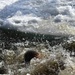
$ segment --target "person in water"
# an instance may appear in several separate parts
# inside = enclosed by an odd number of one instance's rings
[[[30,62],[32,58],[37,57],[35,58],[40,58],[41,57],[39,52],[33,51],[34,50],[30,50],[28,51],[24,54],[24,58],[25,64],[26,67],[30,65]]]

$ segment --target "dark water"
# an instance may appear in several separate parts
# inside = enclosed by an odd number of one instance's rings
[[[65,52],[61,45],[63,43],[68,40],[69,36],[63,36],[65,35],[60,36],[56,35],[50,35],[37,33],[33,33],[27,32],[27,33],[14,30],[7,29],[1,28],[0,29],[0,57],[1,55],[0,59],[0,74],[12,74],[13,72],[13,75],[27,75],[29,72],[29,75],[36,75],[34,74],[38,75],[40,75],[38,74],[42,72],[42,74],[48,73],[46,75],[50,75],[49,73],[51,73],[53,75],[65,75],[69,73],[67,72],[73,72],[72,69],[73,68],[74,70],[74,62],[70,60],[70,56],[67,55],[67,52]],[[45,54],[44,58],[43,58],[40,60],[39,58],[39,63],[37,63],[38,61],[38,60],[34,60],[30,66],[27,70],[27,67],[26,69],[24,65],[25,65],[23,57],[24,53],[28,50],[35,50],[41,52],[43,54]],[[45,64],[47,64],[51,65],[52,62],[56,63],[54,64],[61,65],[61,68],[65,70],[61,71],[60,72],[59,68],[55,71],[53,72],[49,67],[48,69],[48,65]],[[64,68],[65,67],[64,64],[62,66],[62,63],[67,63],[65,65],[69,64],[69,69],[68,67]],[[43,68],[41,68],[42,71],[41,72],[38,68],[41,66],[43,65]],[[45,68],[51,72],[47,73],[46,70],[44,73]],[[38,65],[36,69],[35,65],[33,63],[34,63]],[[59,60],[56,62],[54,62],[55,60]],[[54,67],[53,65],[54,69],[56,69],[55,65]],[[68,75],[72,75],[71,73]],[[1,66],[1,64],[2,64],[4,65]],[[50,64],[48,63],[49,61],[50,63]],[[58,63],[62,62],[61,63],[61,64]],[[54,59],[54,61],[53,60],[51,59]],[[66,61],[68,60],[69,62]],[[67,70],[70,69],[69,71]],[[59,69],[59,73],[58,71]],[[74,73],[72,74],[74,75]]]
[[[69,36],[67,35],[63,36],[65,35],[54,35],[50,34],[52,35],[44,34],[37,33],[27,32],[22,32],[10,29],[0,28],[0,40],[8,42],[21,42],[19,41],[23,42],[27,40],[32,41],[36,41],[34,42],[40,41],[40,42],[44,41],[44,43],[47,39],[49,42],[53,42],[53,41],[57,43],[59,43],[65,40],[66,38],[67,40]]]

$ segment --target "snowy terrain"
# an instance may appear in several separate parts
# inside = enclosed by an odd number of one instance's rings
[[[0,26],[3,27],[8,28],[12,29],[11,28],[19,30],[26,32],[26,31],[29,32],[43,33],[46,34],[66,34],[66,35],[68,34],[75,35],[75,12],[74,14],[75,10],[75,1],[73,0],[8,0],[6,3],[6,0],[0,0]]]

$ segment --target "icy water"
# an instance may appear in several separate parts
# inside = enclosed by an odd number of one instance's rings
[[[75,10],[75,3],[74,5],[75,1],[73,0],[38,0],[40,1],[36,0],[17,0],[11,1],[13,0],[8,0],[6,4],[6,1],[5,0],[1,0],[0,3],[1,3],[0,8],[0,26],[4,28],[10,29],[14,29],[25,32],[43,33],[44,34],[65,35],[63,34],[69,35],[67,34],[75,35],[75,12],[74,14]]]
[[[75,1],[73,0],[8,0],[6,3],[6,0],[0,0],[0,74],[15,75],[75,75]],[[41,54],[41,58],[40,59],[36,58],[33,58],[31,61],[29,66],[27,67],[25,67],[24,57],[24,53],[29,50],[33,50],[38,52]]]
[[[11,32],[9,31],[11,30],[2,29],[0,35],[1,33],[0,42],[0,74],[19,75],[68,75],[66,74],[70,75],[74,75],[75,73],[75,55],[74,53],[75,43],[74,39],[75,39],[73,36],[68,37],[70,36],[61,37],[63,36],[58,37],[60,36],[47,35],[49,36],[45,35],[38,38],[39,35],[35,36],[32,32],[31,36],[33,37],[33,38],[29,38],[30,36],[27,36],[31,34],[28,34],[24,33],[15,31],[16,34],[13,38],[12,36],[9,36]],[[33,50],[39,52],[41,54],[41,58],[33,58],[31,61],[29,66],[25,67],[24,57],[24,53],[29,50]],[[13,36],[14,31],[12,29],[12,34]],[[23,36],[21,37],[19,35],[25,35],[23,38]],[[14,37],[16,36],[20,37],[20,38]],[[43,37],[49,37],[49,39],[47,38],[45,38]],[[34,40],[34,36],[36,38]],[[7,33],[8,31],[8,35]]]

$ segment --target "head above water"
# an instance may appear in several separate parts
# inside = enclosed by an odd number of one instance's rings
[[[31,59],[35,57],[38,58],[40,58],[40,53],[32,50],[28,50],[30,51],[27,51],[24,55],[25,64],[30,64]]]

